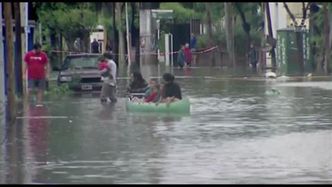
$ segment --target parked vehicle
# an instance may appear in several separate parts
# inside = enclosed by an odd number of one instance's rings
[[[74,91],[100,91],[102,86],[101,76],[98,69],[98,60],[101,54],[75,54],[66,56],[63,65],[58,69],[59,71],[57,81],[59,85],[64,83],[68,83],[70,89]]]

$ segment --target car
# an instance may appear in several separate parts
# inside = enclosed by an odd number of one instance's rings
[[[70,90],[81,92],[101,91],[102,85],[101,76],[98,67],[98,61],[101,56],[100,54],[73,54],[66,56],[64,61],[62,65],[58,70],[59,72],[57,77],[57,81],[58,85],[66,83],[68,84]]]

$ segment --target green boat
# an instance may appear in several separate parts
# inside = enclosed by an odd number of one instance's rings
[[[127,111],[134,112],[152,112],[171,113],[179,113],[183,114],[186,113],[190,113],[190,103],[188,98],[184,98],[184,99],[174,102],[173,102],[168,105],[165,103],[147,103],[133,102],[128,99],[126,103],[126,107]]]

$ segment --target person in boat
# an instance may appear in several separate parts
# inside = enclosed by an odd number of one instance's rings
[[[148,87],[148,84],[140,72],[133,72],[131,76],[131,82],[128,87],[127,90],[130,94],[135,96],[136,97],[143,97]]]
[[[153,102],[155,103],[159,101],[160,95],[160,85],[157,83],[155,84],[152,86],[151,85],[151,89],[149,94],[146,98],[145,96],[144,102]]]
[[[163,79],[164,83],[162,88],[161,101],[162,102],[168,103],[183,99],[182,98],[182,95],[180,86],[175,82],[174,83],[175,76],[169,73],[166,73],[163,75]]]
[[[154,86],[158,84],[158,83],[157,79],[151,78],[149,81],[147,90],[146,91],[144,96],[145,98],[149,96]]]

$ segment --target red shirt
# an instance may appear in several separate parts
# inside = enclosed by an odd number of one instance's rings
[[[24,60],[26,62],[28,71],[28,79],[45,79],[46,72],[45,71],[45,66],[47,65],[48,61],[48,59],[46,53],[42,52],[38,53],[38,54],[33,51],[30,51],[25,55]]]
[[[145,97],[145,102],[152,102],[157,98],[158,94],[158,92],[155,92],[151,93],[146,99]]]
[[[185,48],[184,50],[185,60],[190,63],[192,60],[192,54],[190,49],[189,48]]]

